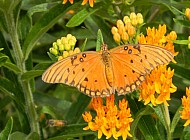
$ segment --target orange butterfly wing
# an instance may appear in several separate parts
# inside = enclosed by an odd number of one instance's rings
[[[134,91],[137,87],[139,87],[144,80],[146,75],[150,73],[153,69],[160,65],[169,63],[173,58],[173,54],[169,51],[166,50],[166,49],[150,45],[122,45],[124,46],[117,47],[110,50],[110,59],[112,63],[114,79],[114,88],[118,93],[118,95],[126,94],[126,93]]]
[[[107,81],[105,73],[105,66],[102,61],[101,52],[84,52],[66,58],[59,61],[55,63],[47,69],[43,75],[42,76],[42,80],[48,83],[63,83],[68,85],[77,87],[80,91],[89,96],[100,96],[104,97],[105,96],[109,96],[113,91],[112,87],[110,87]]]

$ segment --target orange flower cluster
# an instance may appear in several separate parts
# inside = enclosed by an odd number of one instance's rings
[[[161,66],[152,71],[153,72],[149,75],[147,75],[146,79],[142,84],[140,88],[141,92],[140,94],[139,101],[144,100],[144,104],[147,105],[150,101],[155,107],[157,104],[161,104],[163,103],[167,106],[169,106],[167,102],[167,100],[170,100],[170,93],[174,93],[177,89],[173,84],[172,82],[172,78],[174,74],[174,70],[171,70],[169,67],[167,70],[166,65],[162,65],[164,66]]]
[[[88,126],[87,126],[82,130],[87,130],[98,131],[98,139],[100,139],[104,134],[106,137],[106,139],[108,139],[112,136],[115,138],[113,139],[118,139],[118,137],[122,136],[123,140],[127,140],[125,139],[129,136],[131,137],[133,136],[129,133],[130,129],[130,126],[133,121],[132,117],[131,119],[130,108],[128,108],[128,102],[124,99],[120,101],[119,102],[119,110],[118,108],[114,103],[114,94],[110,95],[112,96],[106,98],[106,105],[103,105],[103,99],[101,98],[93,98],[92,101],[92,105],[97,114],[93,120],[91,115],[90,112],[86,112],[82,115],[85,121],[88,122]]]
[[[139,101],[144,100],[144,103],[145,105],[151,102],[155,107],[157,104],[161,104],[163,103],[168,106],[167,100],[170,100],[170,93],[172,93],[176,91],[178,89],[173,85],[172,80],[172,78],[174,74],[174,70],[172,70],[169,68],[167,69],[166,65],[162,66],[161,66],[152,71],[150,75],[147,76],[145,81],[142,84],[140,88],[141,91]],[[164,48],[170,51],[176,56],[178,53],[174,51],[174,46],[172,40],[176,40],[177,36],[175,32],[173,31],[169,33],[169,34],[165,36],[166,32],[166,25],[161,26],[160,24],[158,29],[156,29],[153,27],[152,29],[150,28],[147,29],[147,36],[145,36],[141,34],[138,38],[138,42],[141,44],[150,44]],[[173,62],[175,62],[174,59]]]
[[[117,20],[116,27],[112,27],[111,31],[113,35],[113,37],[116,43],[119,44],[131,44],[136,33],[136,31],[139,25],[141,25],[143,22],[143,17],[141,13],[135,14],[134,12],[129,15],[131,16],[126,16],[123,18],[123,22],[122,20]]]
[[[138,35],[138,40],[139,44],[149,44],[161,47],[166,49],[172,52],[174,55],[175,57],[178,53],[179,52],[175,52],[174,49],[173,41],[177,39],[177,35],[175,31],[171,31],[170,33],[165,36],[166,32],[166,25],[164,24],[163,26],[159,25],[158,29],[154,29],[156,28],[154,27],[151,29],[149,26],[147,29],[147,34],[145,37],[142,33],[139,37]]]
[[[89,1],[90,8],[91,7],[95,6],[94,5],[94,3],[96,0],[83,0],[82,5],[84,5]],[[63,0],[63,4],[67,3],[67,0]],[[73,4],[74,0],[69,0],[70,3]]]
[[[183,110],[179,113],[181,113],[181,118],[187,121],[185,122],[184,126],[186,126],[190,124],[190,87],[188,88],[186,88],[186,96],[182,96],[184,97],[180,100],[182,100],[182,104]]]

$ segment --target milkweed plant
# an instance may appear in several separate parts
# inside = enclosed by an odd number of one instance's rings
[[[142,140],[172,140],[176,139],[186,140],[190,140],[190,2],[187,0],[162,0],[158,1],[150,0],[74,0],[50,0],[46,1],[30,0],[0,0],[0,91],[0,140],[30,140],[36,140],[45,139],[49,140],[68,139],[93,140],[101,139]],[[107,97],[90,97],[78,91],[76,87],[68,86],[64,84],[49,84],[42,81],[42,74],[51,64],[84,51],[99,51],[102,44],[107,44],[109,49],[119,46],[129,44],[146,44],[163,48],[170,52],[174,57],[170,63],[158,66],[145,76],[144,80],[138,88],[132,92],[118,96],[117,92]]]

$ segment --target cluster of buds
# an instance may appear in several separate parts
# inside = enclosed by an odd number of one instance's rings
[[[123,43],[126,44],[131,43],[131,41],[136,34],[136,31],[139,26],[143,24],[143,17],[141,13],[136,14],[133,12],[129,15],[131,16],[126,16],[123,18],[123,22],[122,20],[117,20],[116,27],[112,27],[111,31],[113,35],[113,37],[116,43],[119,44]]]
[[[69,34],[65,37],[61,37],[63,38],[59,39],[55,42],[54,42],[52,46],[49,50],[51,54],[55,55],[58,59],[59,60],[67,57],[80,52],[80,49],[79,48],[75,48],[74,50],[74,46],[75,46],[77,40],[76,39],[75,37],[70,34]]]
[[[185,12],[185,16],[190,20],[190,8],[186,8]]]

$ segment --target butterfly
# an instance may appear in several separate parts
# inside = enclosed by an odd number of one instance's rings
[[[80,91],[85,94],[91,97],[104,97],[109,96],[117,91],[118,95],[123,95],[133,91],[137,89],[145,79],[147,74],[148,74],[155,68],[160,65],[169,63],[173,58],[173,54],[169,51],[163,48],[157,46],[149,45],[138,44],[134,45],[125,45],[119,46],[109,50],[106,44],[102,44],[100,52],[92,51],[88,51],[75,54],[59,61],[50,66],[44,73],[42,76],[42,81],[49,83],[63,83],[67,85],[76,87]]]

